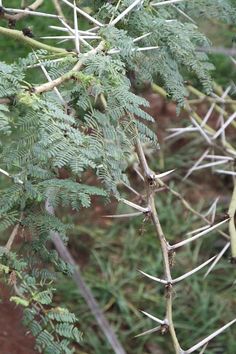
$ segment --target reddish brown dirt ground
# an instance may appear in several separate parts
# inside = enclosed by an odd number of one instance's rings
[[[0,282],[0,296],[1,300],[0,307],[0,354],[37,354],[38,352],[34,350],[34,339],[27,332],[26,328],[24,328],[21,322],[22,316],[22,310],[13,303],[9,301],[10,294],[10,290],[4,285]]]

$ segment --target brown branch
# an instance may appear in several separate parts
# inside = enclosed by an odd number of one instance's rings
[[[22,220],[23,214],[21,214],[19,222],[15,225],[11,234],[7,242],[5,247],[6,253],[10,252],[11,248],[16,236],[17,235],[21,220]]]
[[[0,98],[0,104],[7,104],[11,103],[11,102],[10,98]]]
[[[136,149],[144,176],[145,180],[146,200],[148,207],[150,211],[150,215],[158,237],[161,247],[165,277],[165,279],[168,283],[166,285],[166,323],[171,336],[172,341],[176,354],[180,354],[183,352],[180,346],[178,339],[176,335],[175,329],[173,321],[172,309],[173,295],[173,289],[170,265],[169,253],[168,248],[168,243],[163,232],[159,219],[155,204],[155,191],[156,193],[155,184],[155,176],[149,171],[151,171],[148,166],[142,146],[139,140],[137,140]]]
[[[83,57],[82,59],[78,61],[71,71],[54,80],[48,82],[38,86],[34,88],[34,93],[38,94],[43,92],[47,92],[53,90],[54,88],[59,86],[66,81],[72,78],[73,78],[73,76],[76,72],[80,71],[83,66]],[[102,41],[98,46],[89,52],[84,55],[84,59],[85,57],[94,55],[100,51],[103,50],[104,46],[104,42]]]
[[[80,272],[79,267],[67,248],[64,244],[60,236],[57,232],[51,232],[51,238],[54,245],[57,251],[63,260],[74,266],[73,278],[75,282],[79,289],[82,296],[86,302],[91,312],[94,316],[100,328],[103,332],[108,341],[113,349],[114,353],[119,354],[127,354],[115,334],[109,323],[105,317],[103,313],[89,288],[86,284]],[[54,214],[54,210],[47,200],[45,208],[48,213],[52,215]]]
[[[60,4],[58,0],[53,0],[53,3],[57,13],[59,17],[61,17],[67,24],[67,20],[63,12]]]
[[[44,49],[50,52],[58,53],[63,54],[68,54],[67,50],[60,48],[48,45],[40,42],[23,34],[23,32],[21,31],[16,30],[7,28],[0,26],[0,34],[2,34],[14,39],[18,41],[20,41],[27,45],[31,47],[42,49]]]
[[[231,48],[219,47],[210,47],[208,48],[200,47],[196,49],[201,52],[217,54],[222,54],[228,56],[236,56],[236,49]]]

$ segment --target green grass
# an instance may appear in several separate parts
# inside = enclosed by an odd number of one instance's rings
[[[86,235],[90,240],[89,261],[83,268],[83,275],[90,286],[97,300],[115,329],[128,354],[140,354],[157,353],[160,348],[160,353],[172,353],[172,347],[168,335],[164,336],[157,333],[134,339],[134,336],[157,325],[140,313],[139,309],[144,310],[160,318],[164,316],[164,300],[163,287],[143,277],[138,271],[138,268],[150,274],[161,277],[163,270],[159,245],[152,227],[142,221],[142,216],[130,221],[114,222],[111,227],[103,229],[83,223],[83,227],[78,226],[73,235],[70,242],[74,247],[80,248],[84,243]],[[234,280],[235,276],[231,267],[226,256],[204,282],[203,279],[204,270],[177,285],[174,301],[174,316],[177,332],[181,343],[185,349],[192,346],[202,338],[209,334],[235,317],[234,310],[236,301],[234,297],[235,289]],[[73,283],[67,279],[61,279],[59,291],[60,301],[64,301],[77,313],[80,320],[81,329],[84,334],[82,348],[86,353],[107,354],[112,352],[111,348],[107,345],[102,334]],[[199,223],[190,215],[186,215],[178,202],[169,195],[163,194],[158,200],[158,208],[160,212],[160,219],[169,240],[182,239],[185,233]],[[176,277],[195,267],[218,251],[218,235],[213,233],[211,235],[178,251],[173,274]],[[235,326],[210,343],[206,354],[217,354],[222,353],[235,354],[236,346],[234,339],[235,333]],[[82,244],[80,240],[81,234],[83,238]],[[78,219],[77,223],[83,222]]]

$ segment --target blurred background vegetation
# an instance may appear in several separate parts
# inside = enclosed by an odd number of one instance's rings
[[[157,333],[142,337],[134,338],[139,333],[155,326],[153,322],[142,315],[140,309],[161,317],[164,312],[162,287],[143,278],[136,270],[140,269],[150,274],[161,274],[162,270],[161,254],[152,228],[140,217],[131,220],[113,221],[100,217],[109,210],[125,210],[114,201],[109,205],[102,205],[100,201],[96,201],[93,210],[76,215],[63,211],[65,222],[75,220],[76,228],[71,232],[69,246],[72,253],[80,265],[85,279],[116,331],[128,354],[171,353],[171,347],[165,337]],[[176,288],[174,317],[179,338],[184,348],[190,347],[201,338],[235,317],[236,299],[235,273],[226,255],[213,272],[203,282],[203,272],[198,273]],[[170,127],[176,119],[174,106],[170,102],[166,103],[161,99],[160,104],[163,108],[156,113],[158,126],[157,131],[161,141],[161,150],[150,154],[149,159],[153,170],[162,171],[179,167],[171,183],[173,188],[182,192],[198,209],[207,207],[217,195],[224,196],[225,202],[217,212],[224,213],[227,209],[227,198],[230,194],[231,185],[228,179],[218,179],[216,183],[208,176],[198,175],[191,183],[181,182],[181,170],[191,160],[192,152],[200,147],[195,143],[186,150],[184,141],[177,145],[163,142],[164,129]],[[78,315],[83,336],[83,341],[76,352],[83,354],[110,354],[111,349],[105,340],[73,282],[61,276],[55,301],[68,307]],[[180,202],[164,191],[158,195],[157,205],[160,213],[160,220],[170,241],[180,238],[187,232],[199,226],[199,221],[191,215],[183,210]],[[192,269],[222,248],[225,242],[214,235],[178,251],[176,259],[176,276],[180,275],[183,269]],[[208,22],[200,22],[201,29],[210,38],[214,47],[235,48],[236,27]],[[230,84],[236,85],[236,74],[235,67],[228,56],[221,54],[210,54],[210,58],[217,68],[213,73],[213,79],[224,88]],[[236,354],[235,327],[222,334],[209,344],[206,354]],[[20,43],[8,38],[1,37],[0,44],[1,61],[11,62],[26,55],[29,50]],[[48,28],[49,24],[53,24],[52,20],[31,16],[17,23],[17,29],[31,27],[36,39],[42,35],[54,34]],[[142,190],[142,184],[130,170],[130,178],[136,190]],[[53,12],[53,3],[47,0],[40,11]],[[5,2],[8,7],[19,7],[20,1],[10,0]],[[198,85],[190,76],[191,83]],[[69,49],[69,41],[64,46]],[[2,177],[0,183],[5,183]]]

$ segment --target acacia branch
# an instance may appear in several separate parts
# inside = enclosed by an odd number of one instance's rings
[[[11,29],[0,26],[0,34],[2,34],[14,39],[18,41],[20,41],[29,46],[35,48],[44,49],[48,51],[49,52],[64,54],[68,54],[68,51],[65,49],[52,46],[42,43],[38,41],[23,34],[23,32],[18,30]]]
[[[58,0],[53,0],[53,3],[57,13],[59,17],[61,17],[66,23],[67,21],[67,20],[63,12],[60,4]]]
[[[95,55],[97,53],[102,50],[103,50],[104,46],[104,42],[102,41],[97,47],[85,54],[83,58],[76,63],[72,70],[58,78],[38,86],[34,88],[34,93],[38,94],[43,92],[47,92],[53,90],[54,88],[59,86],[66,81],[74,77],[72,76],[79,71],[80,71],[83,65],[83,59],[89,56]]]
[[[21,213],[20,219],[18,223],[14,226],[12,233],[11,233],[9,238],[7,242],[5,247],[6,251],[6,253],[10,252],[11,248],[16,236],[17,235],[21,220],[22,220],[23,214]]]
[[[166,319],[168,327],[176,354],[184,353],[181,348],[176,334],[174,325],[173,320],[172,310],[173,304],[173,293],[172,280],[170,266],[169,254],[168,247],[168,243],[163,232],[159,219],[155,204],[155,175],[153,176],[149,167],[148,166],[144,152],[141,144],[139,140],[137,140],[136,149],[144,176],[145,180],[145,184],[147,203],[150,210],[150,215],[157,234],[159,240],[161,245],[161,249],[163,258],[163,262],[165,277],[167,282],[166,287]]]
[[[23,12],[12,15],[7,13],[8,12],[3,12],[3,18],[4,18],[11,21],[16,21],[20,20],[25,17],[29,15],[28,14]],[[35,0],[31,5],[26,7],[25,10],[31,11],[35,11],[38,8],[43,4],[44,0]]]
[[[86,302],[91,312],[94,316],[99,326],[103,332],[107,339],[113,349],[114,353],[119,354],[126,354],[126,353],[106,318],[103,313],[89,288],[86,284],[80,272],[79,267],[67,248],[64,244],[58,232],[51,231],[51,238],[54,245],[61,258],[66,262],[72,265],[74,269],[73,274],[73,278],[75,282],[79,289],[82,296]],[[52,215],[54,214],[54,210],[47,199],[45,208],[48,213]]]

